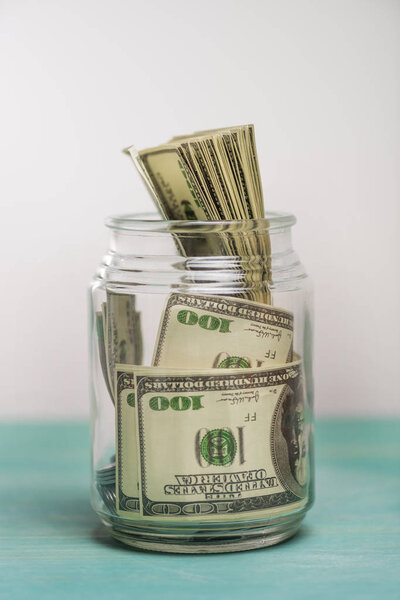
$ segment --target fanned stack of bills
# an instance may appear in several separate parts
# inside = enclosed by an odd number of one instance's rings
[[[253,125],[242,126],[199,132],[190,135],[173,137],[167,144],[140,151],[133,146],[126,149],[146,184],[161,215],[168,220],[230,221],[237,220],[249,221],[265,217],[264,204]],[[250,225],[244,234],[226,224],[225,230],[218,235],[218,244],[208,243],[179,242],[181,253],[189,255],[218,254],[240,257],[246,296],[253,300],[269,303],[270,261],[270,240],[267,232],[255,234]],[[250,260],[254,267],[247,267]],[[254,268],[258,260],[259,266]]]
[[[253,124],[244,126],[198,132],[191,135],[173,137],[167,144],[137,152],[133,145],[125,150],[130,155],[149,188],[157,206],[164,217],[173,220],[230,220],[264,218],[264,204],[255,141]]]
[[[142,366],[142,333],[134,295],[107,291],[107,300],[96,314],[98,353],[107,391],[115,405],[117,426],[116,455],[95,471],[97,488],[109,512],[127,519],[167,520],[227,520],[269,516],[272,511],[300,508],[304,502],[308,460],[303,420],[304,395],[301,361],[293,352],[293,314],[285,309],[272,306],[269,288],[270,276],[270,251],[268,234],[253,231],[251,220],[265,217],[253,125],[246,125],[175,137],[165,145],[137,152],[132,145],[127,150],[145,181],[162,216],[169,220],[235,221],[242,220],[250,225],[240,233],[231,232],[228,222],[219,235],[217,247],[177,246],[187,256],[222,254],[238,257],[243,271],[243,294],[235,296],[172,292],[168,297],[162,312],[151,365]],[[254,268],[247,267],[250,258]]]

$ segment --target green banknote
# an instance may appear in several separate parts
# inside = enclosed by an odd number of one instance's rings
[[[215,521],[243,520],[247,518],[266,518],[305,505],[308,474],[307,430],[304,421],[304,391],[301,362],[297,361],[282,366],[253,369],[187,370],[116,365],[117,453],[116,512],[125,518],[150,520]]]
[[[292,360],[293,328],[293,314],[283,309],[256,302],[230,297],[173,293],[168,298],[161,319],[154,352],[153,365],[163,367],[176,367],[184,369],[197,368],[250,368],[287,363]]]
[[[116,365],[115,378],[116,440],[116,499],[117,513],[132,515],[139,512],[139,465],[137,451],[137,426],[134,370],[134,366],[124,365]]]
[[[106,325],[104,322],[104,316],[103,311],[96,312],[96,329],[98,345],[98,351],[99,359],[105,384],[110,396],[113,402],[113,395],[109,380],[109,376],[107,362],[107,358],[105,342],[105,329]]]
[[[134,295],[127,294],[123,294],[107,291],[107,302],[103,309],[103,317],[106,328],[105,345],[107,360],[107,368],[109,376],[109,381],[114,385],[115,364],[119,363],[140,364],[142,361],[142,336],[140,318],[140,313],[136,312],[135,303],[136,299]]]
[[[160,209],[167,218],[177,220],[207,220],[207,215],[202,205],[200,192],[189,169],[185,168],[178,147],[161,146],[150,150],[140,152],[140,157],[148,175],[156,191]]]

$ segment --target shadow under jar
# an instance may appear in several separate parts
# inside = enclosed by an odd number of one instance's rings
[[[92,452],[92,506],[115,538],[131,546],[156,551],[190,553],[230,552],[270,546],[293,536],[313,501],[313,398],[311,342],[311,283],[292,248],[291,230],[296,218],[286,213],[267,213],[266,219],[227,222],[164,221],[151,214],[115,216],[105,222],[111,233],[111,245],[91,284],[90,313]]]

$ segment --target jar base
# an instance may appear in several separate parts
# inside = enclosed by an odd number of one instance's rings
[[[248,530],[233,531],[228,535],[215,535],[200,533],[195,537],[179,535],[171,536],[165,535],[155,536],[153,531],[151,535],[136,530],[128,531],[125,526],[122,531],[114,523],[111,527],[111,535],[118,541],[135,548],[148,551],[168,553],[197,554],[236,552],[263,548],[281,543],[296,534],[304,517],[304,514],[297,514],[284,523],[277,524]]]

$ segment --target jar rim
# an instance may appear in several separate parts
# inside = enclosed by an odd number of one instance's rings
[[[160,219],[159,213],[153,212],[133,213],[118,215],[112,215],[106,218],[105,222],[105,226],[113,230],[136,232],[173,233],[186,233],[191,232],[214,233],[224,230],[236,231],[253,230],[251,231],[265,230],[272,231],[285,229],[294,225],[297,221],[295,216],[290,213],[279,211],[266,211],[265,218],[254,219],[209,221],[179,220],[170,220]]]

